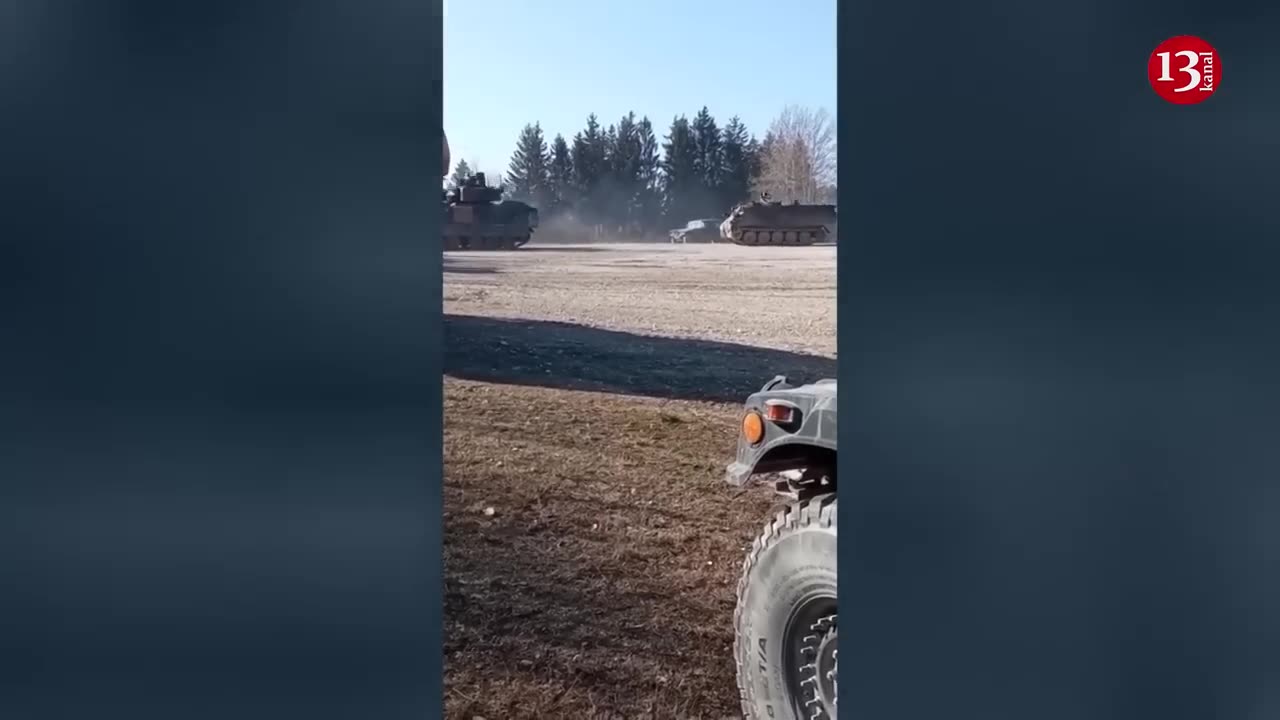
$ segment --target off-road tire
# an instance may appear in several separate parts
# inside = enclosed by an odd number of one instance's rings
[[[835,494],[826,494],[791,504],[777,513],[755,540],[747,556],[737,592],[734,651],[744,716],[748,720],[772,720],[826,718],[826,714],[812,702],[805,706],[813,687],[797,688],[793,677],[788,681],[786,628],[793,612],[816,596],[835,598],[837,586],[837,502]],[[830,615],[813,626],[835,633],[834,606]]]

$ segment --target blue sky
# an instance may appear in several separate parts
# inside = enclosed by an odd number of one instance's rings
[[[795,103],[836,113],[836,0],[687,0],[647,0],[640,2],[621,0],[444,0],[444,124],[454,159],[476,161],[485,172],[506,171],[519,130],[527,123],[540,121],[549,142],[559,131],[568,140],[584,126],[587,114],[595,111],[605,128],[629,110],[650,117],[661,137],[676,114],[693,115],[705,104],[722,126],[735,113],[759,136],[784,105]]]

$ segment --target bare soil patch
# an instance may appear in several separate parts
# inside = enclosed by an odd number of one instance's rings
[[[448,314],[555,321],[624,332],[727,342],[829,356],[836,353],[836,247],[748,248],[725,244],[689,245],[607,245],[539,246],[532,244],[517,252],[450,253],[445,256],[444,309]]]

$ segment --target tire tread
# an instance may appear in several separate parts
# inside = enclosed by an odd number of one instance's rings
[[[837,497],[835,493],[828,493],[792,503],[778,510],[753,541],[752,546],[744,561],[736,592],[737,600],[734,612],[734,652],[736,676],[744,717],[748,720],[755,720],[752,711],[754,691],[744,668],[744,659],[750,648],[744,648],[743,601],[749,591],[752,572],[759,559],[766,550],[790,534],[807,527],[832,528],[836,523],[836,509]]]

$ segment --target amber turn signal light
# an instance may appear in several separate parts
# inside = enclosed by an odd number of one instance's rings
[[[742,422],[742,434],[748,443],[752,445],[758,444],[764,438],[764,422],[759,412],[751,411],[744,416]]]

